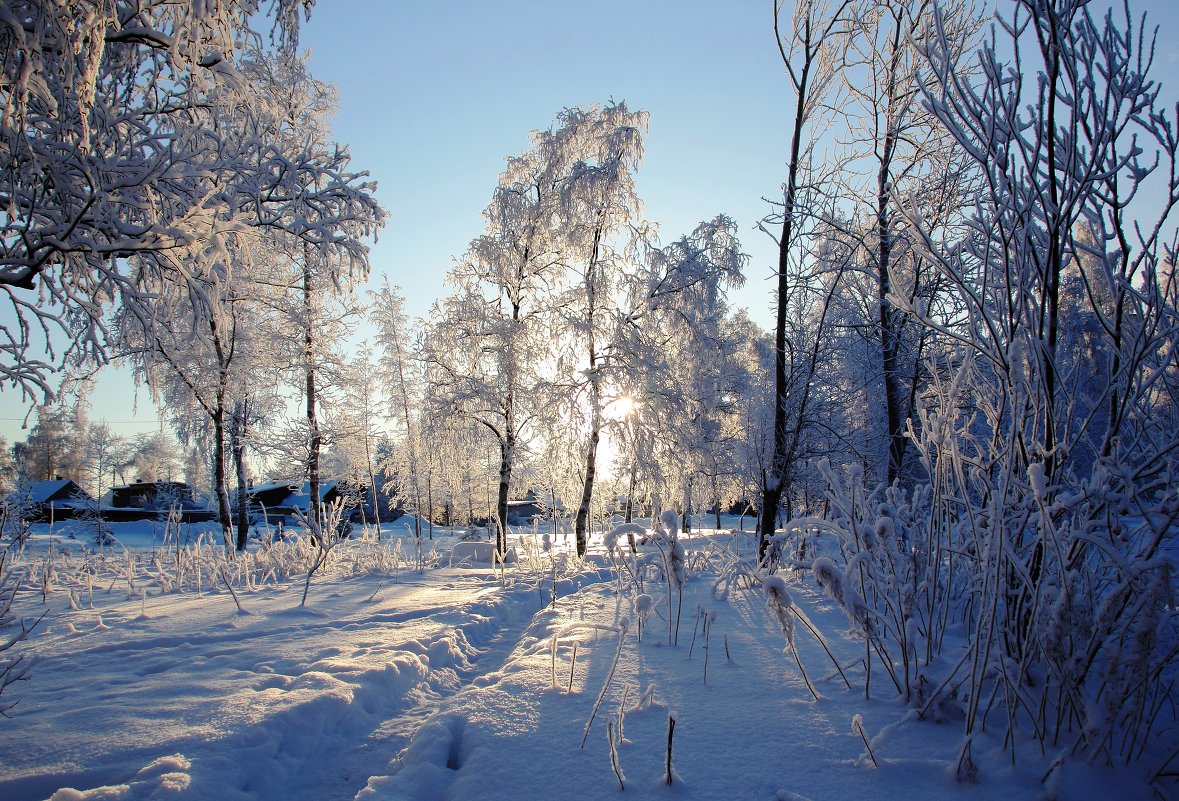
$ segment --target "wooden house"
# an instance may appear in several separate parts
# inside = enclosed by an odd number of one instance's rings
[[[89,504],[93,504],[93,498],[72,479],[57,479],[32,482],[19,489],[9,498],[9,502],[27,504],[29,519],[45,521],[72,518]]]

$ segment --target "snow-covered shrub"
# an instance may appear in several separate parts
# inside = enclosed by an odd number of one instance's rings
[[[8,688],[16,682],[26,680],[30,677],[31,662],[27,655],[20,651],[20,643],[26,639],[30,631],[40,622],[41,618],[29,622],[16,620],[12,608],[19,582],[8,564],[8,549],[0,550],[0,715],[4,715],[16,703]]]
[[[796,647],[795,638],[794,616],[792,611],[793,601],[783,578],[778,575],[770,575],[763,578],[763,588],[768,608],[775,617],[782,632],[785,643],[785,651],[791,654],[794,658],[808,690],[817,701],[820,697],[806,672]]]
[[[865,638],[866,694],[870,692],[872,653],[877,654],[893,684],[906,700],[910,699],[915,660],[911,658],[917,646],[912,640],[920,631],[912,625],[915,608],[916,589],[922,578],[922,563],[916,549],[907,547],[907,538],[916,518],[903,493],[895,487],[886,489],[884,503],[864,489],[862,470],[849,469],[846,484],[824,463],[821,468],[828,479],[834,531],[837,535],[841,560],[845,567],[840,569],[832,557],[818,556],[811,563],[811,571],[817,583],[840,607],[848,618],[853,630]],[[901,664],[896,666],[892,657],[889,639],[897,643]]]
[[[826,470],[831,523],[838,529],[839,553],[813,559],[812,575],[863,636],[893,677],[902,696],[927,717],[962,720],[967,736],[988,721],[1094,758],[1128,760],[1150,752],[1151,733],[1174,724],[1173,708],[1179,633],[1169,605],[1173,603],[1171,567],[1162,550],[1179,514],[1173,477],[1179,469],[1157,460],[1149,469],[1115,450],[1108,459],[1096,459],[1087,475],[1060,468],[1052,477],[1042,461],[1024,465],[1016,436],[998,437],[994,431],[1014,424],[1004,416],[1015,388],[997,386],[968,359],[948,383],[939,386],[912,431],[914,447],[930,480],[907,491],[894,487],[866,488],[859,470]],[[964,750],[963,775],[974,771],[969,752]],[[940,661],[952,653],[953,665]]]
[[[0,541],[6,549],[21,548],[28,539],[32,525],[36,520],[40,506],[32,497],[30,486],[26,483],[20,486],[5,498],[0,506]]]
[[[651,595],[644,593],[638,593],[634,600],[634,605],[637,621],[637,639],[641,641],[643,627],[645,622],[655,614],[655,602]]]
[[[1108,16],[1067,0],[1019,0],[1000,26],[1004,41],[978,52],[979,82],[961,81],[957,70],[959,46],[939,29],[923,46],[929,70],[923,103],[954,140],[984,189],[949,242],[920,219],[922,252],[947,292],[942,298],[889,296],[941,341],[930,354],[927,383],[908,428],[922,513],[912,517],[900,551],[912,564],[894,572],[896,591],[875,595],[891,581],[881,561],[848,553],[847,575],[870,574],[865,599],[884,624],[905,614],[900,586],[911,571],[914,625],[890,626],[881,633],[895,641],[916,632],[916,659],[928,667],[945,651],[953,660],[925,704],[956,685],[965,707],[962,775],[971,775],[970,737],[989,722],[1073,754],[1109,762],[1171,759],[1151,748],[1175,737],[1178,635],[1173,610],[1171,567],[1164,550],[1179,521],[1179,274],[1175,269],[1174,209],[1139,190],[1152,181],[1179,193],[1179,142],[1151,71],[1155,41],[1128,6]],[[832,494],[843,499],[849,542],[874,521],[852,488],[832,484]]]
[[[299,521],[307,528],[313,551],[307,571],[300,607],[305,604],[312,578],[328,561],[334,548],[348,537],[349,530],[345,527],[343,499],[338,499],[335,503],[326,506],[321,504],[320,513],[317,517],[304,518]]]
[[[648,541],[656,546],[662,561],[663,576],[667,587],[668,607],[668,644],[678,644],[678,634],[681,615],[683,585],[687,578],[686,553],[682,542],[679,537],[679,516],[674,509],[664,510],[659,520],[656,521],[651,536]]]

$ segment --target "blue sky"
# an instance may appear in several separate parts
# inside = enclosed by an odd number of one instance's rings
[[[371,253],[373,283],[385,276],[403,288],[411,316],[425,315],[434,300],[446,293],[443,275],[484,225],[481,217],[506,157],[528,148],[530,130],[548,127],[562,107],[618,100],[651,113],[651,123],[637,184],[649,219],[658,223],[665,243],[692,229],[696,223],[723,211],[738,222],[743,249],[751,256],[745,287],[731,297],[765,327],[770,326],[775,246],[755,225],[770,210],[763,198],[776,196],[783,176],[792,98],[773,40],[771,0],[600,0],[590,3],[537,0],[452,0],[446,3],[411,3],[392,0],[318,0],[302,31],[301,46],[312,50],[312,73],[339,87],[339,111],[332,125],[337,140],[350,146],[355,168],[367,170],[379,184],[378,196],[391,218]],[[136,411],[127,371],[108,371],[94,392],[91,420],[105,419],[122,435],[157,427],[154,406],[141,390]],[[1179,3],[1172,0],[1132,3],[1162,27],[1155,76],[1169,82],[1179,66]],[[20,439],[18,398],[5,393],[0,432],[11,441]]]
[[[337,139],[350,145],[355,166],[368,170],[379,183],[379,198],[391,217],[372,253],[373,276],[403,286],[411,315],[425,315],[431,302],[446,292],[442,276],[483,227],[482,213],[506,158],[528,147],[530,130],[548,127],[562,107],[620,100],[651,113],[651,123],[637,185],[649,219],[660,224],[662,241],[669,242],[720,211],[738,222],[744,251],[751,255],[746,286],[732,298],[768,329],[772,321],[772,274],[777,258],[773,241],[755,227],[770,209],[763,198],[777,196],[783,176],[793,98],[774,43],[771,0],[596,0],[592,3],[513,0],[494,2],[403,3],[386,0],[318,0],[300,44],[312,50],[312,73],[340,87],[340,109],[333,126]],[[1173,33],[1179,33],[1179,0],[1138,1],[1132,7],[1164,26],[1156,76],[1167,81],[1179,62]]]
[[[337,138],[351,146],[354,165],[371,171],[391,220],[373,251],[373,273],[403,286],[412,315],[426,314],[430,302],[446,292],[441,278],[484,225],[480,213],[487,204],[506,157],[528,148],[530,130],[548,128],[561,108],[617,100],[650,112],[651,124],[638,182],[649,219],[659,223],[666,242],[723,211],[738,220],[745,250],[756,257],[742,301],[768,325],[770,319],[767,277],[773,262],[773,242],[752,227],[769,209],[760,197],[777,193],[784,161],[789,93],[775,51],[770,3],[759,0],[733,0],[728,3],[661,0],[606,0],[589,4],[527,0],[414,4],[367,0],[319,0],[300,42],[312,50],[312,73],[340,87],[340,109],[333,126]],[[358,40],[358,31],[381,31],[379,44]]]

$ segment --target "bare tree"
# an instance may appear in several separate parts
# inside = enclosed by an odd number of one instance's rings
[[[1151,72],[1155,41],[1127,6],[1097,18],[1089,4],[1067,0],[1018,0],[977,55],[978,81],[957,74],[957,45],[935,7],[934,30],[924,47],[934,78],[925,83],[926,101],[982,176],[973,206],[965,210],[961,239],[946,242],[913,215],[925,248],[956,301],[957,317],[942,319],[893,292],[892,301],[958,346],[945,354],[914,439],[931,478],[933,505],[920,516],[930,523],[924,540],[938,570],[950,553],[970,553],[958,570],[928,585],[930,610],[945,609],[956,587],[972,586],[969,662],[963,669],[969,699],[960,769],[969,774],[969,739],[987,713],[980,703],[993,679],[1019,696],[1041,742],[1071,741],[1071,751],[1107,759],[1137,760],[1159,722],[1152,711],[1174,705],[1173,691],[1160,676],[1176,655],[1173,641],[1162,629],[1169,597],[1169,571],[1156,557],[1179,512],[1170,495],[1179,443],[1177,414],[1174,209],[1179,200],[1179,111],[1161,106]],[[1044,678],[1033,690],[1023,679],[1033,674]],[[1012,709],[1007,720],[1014,727],[1021,713]]]
[[[834,89],[849,35],[851,0],[800,0],[795,6],[787,31],[782,27],[783,3],[774,0],[774,27],[776,43],[795,95],[794,111],[783,197],[779,215],[776,315],[773,335],[774,349],[773,452],[762,481],[759,552],[764,555],[769,538],[773,533],[795,451],[801,435],[801,423],[810,395],[810,380],[793,380],[788,369],[789,357],[787,337],[788,320],[793,289],[791,285],[792,261],[800,257],[800,247],[805,237],[803,226],[807,190],[814,185],[807,179],[816,135],[811,125]],[[798,389],[794,426],[787,419],[792,385]],[[812,357],[801,361],[804,366],[816,363],[817,351],[812,350]]]

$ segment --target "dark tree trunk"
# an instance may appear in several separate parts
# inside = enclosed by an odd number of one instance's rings
[[[759,559],[764,558],[768,545],[768,539],[775,531],[777,514],[788,469],[786,411],[788,396],[786,332],[790,290],[789,256],[794,240],[794,216],[801,155],[803,130],[806,119],[806,103],[812,62],[808,51],[798,79],[793,131],[791,140],[787,180],[784,189],[782,232],[779,241],[774,338],[774,390],[773,447],[769,473],[764,476],[759,530]]]
[[[316,371],[314,345],[312,268],[309,247],[305,247],[303,282],[305,382],[306,413],[309,433],[309,442],[307,471],[309,484],[308,517],[314,532],[318,533],[322,526],[320,498],[320,452],[322,444],[322,438],[317,419]]]
[[[898,320],[888,296],[890,291],[890,272],[892,249],[889,212],[888,170],[885,166],[879,173],[878,196],[878,233],[877,278],[880,338],[887,426],[888,457],[886,479],[890,486],[900,475],[907,441],[904,430],[902,389],[898,369],[899,349]],[[891,146],[886,136],[886,153]]]
[[[636,483],[637,469],[637,458],[632,454],[629,478],[624,522],[628,523],[632,523],[633,507],[633,500]]]
[[[247,544],[249,524],[244,456],[248,408],[247,402],[241,400],[235,407],[230,435],[231,449],[235,469],[237,486],[237,536],[236,547],[239,552],[244,550]]]
[[[213,410],[212,419],[214,430],[213,465],[213,480],[218,502],[218,518],[223,534],[223,541],[227,551],[232,553],[234,540],[227,485],[225,450],[225,411],[222,405]]]
[[[588,548],[588,524],[594,483],[596,471],[596,454],[600,438],[599,427],[596,420],[591,431],[586,457],[586,469],[582,494],[575,520],[576,551],[578,556],[584,556]]]
[[[514,438],[509,436],[507,442],[501,444],[501,456],[497,502],[496,541],[496,554],[502,558],[507,552],[507,521],[510,484],[512,469],[512,456],[514,449]]]

